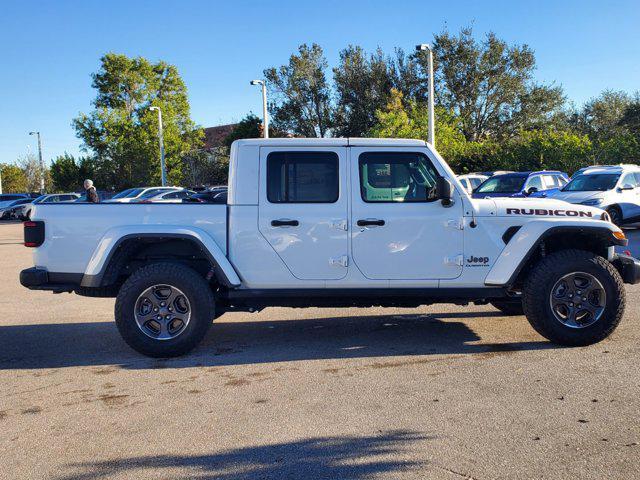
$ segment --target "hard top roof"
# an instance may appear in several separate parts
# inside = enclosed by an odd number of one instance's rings
[[[640,172],[640,166],[631,164],[622,164],[620,165],[616,165],[598,166],[588,167],[580,173],[584,175],[595,174],[620,174],[626,172]]]
[[[234,142],[243,145],[256,145],[273,147],[282,146],[322,146],[326,147],[369,146],[425,146],[426,144],[423,140],[413,139],[375,138],[270,138],[268,139],[260,138],[254,139],[241,139]]]

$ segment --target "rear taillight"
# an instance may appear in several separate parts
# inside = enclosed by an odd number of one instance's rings
[[[24,227],[24,245],[27,247],[38,247],[43,244],[45,237],[45,226],[43,221],[27,221],[23,223]]]

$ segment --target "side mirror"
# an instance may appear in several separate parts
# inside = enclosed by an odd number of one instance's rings
[[[452,204],[452,200],[453,186],[451,182],[447,178],[443,177],[438,177],[436,181],[436,192],[437,196],[442,202],[442,206],[448,206]]]
[[[531,195],[532,194],[538,192],[538,189],[535,187],[531,187],[527,189],[526,192],[527,195]]]

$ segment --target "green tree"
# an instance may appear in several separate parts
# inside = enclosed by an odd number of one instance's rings
[[[634,106],[637,100],[625,92],[619,91],[605,90],[597,97],[587,102],[581,111],[574,115],[573,122],[574,127],[582,133],[587,134],[593,143],[592,154],[592,162],[601,164],[637,161],[640,155],[639,143],[640,139],[634,132]]]
[[[50,191],[52,186],[49,174],[49,170],[45,167],[43,172],[38,156],[32,153],[31,153],[18,157],[17,164],[22,171],[26,182],[26,191],[31,192],[39,192],[41,184],[41,176],[44,175],[45,185],[45,190]]]
[[[526,171],[532,170],[555,169],[567,172],[571,174],[576,170],[585,166],[591,153],[592,143],[587,135],[579,134],[569,131],[536,130],[532,131],[524,131],[500,145],[500,150],[496,155],[498,160],[494,166],[503,169]]]
[[[2,183],[2,193],[22,193],[28,191],[26,174],[19,166],[12,164],[0,164],[0,175]]]
[[[426,105],[410,99],[405,107],[402,93],[392,88],[389,101],[384,109],[376,112],[377,123],[369,132],[370,136],[385,138],[412,138],[426,140],[428,135],[428,111]],[[436,110],[436,121],[435,128],[438,151],[455,167],[463,157],[466,151],[467,143],[460,130],[457,119],[442,107],[438,106]]]
[[[376,111],[384,108],[388,100],[393,83],[388,66],[388,62],[382,51],[378,49],[374,54],[367,56],[361,47],[351,45],[340,52],[340,61],[338,66],[333,69],[337,103],[335,115],[335,135],[347,137],[352,136],[364,136],[376,123]]]
[[[84,179],[92,179],[100,189],[105,188],[103,182],[102,176],[97,176],[93,159],[89,157],[81,157],[77,159],[72,155],[65,153],[57,157],[52,162],[50,168],[50,173],[54,191],[61,192],[68,192],[81,190]]]
[[[263,130],[262,120],[253,113],[249,113],[241,120],[236,125],[230,133],[225,137],[224,142],[227,147],[230,147],[234,140],[249,138],[262,138]],[[270,134],[272,133],[272,129],[270,127]]]
[[[328,135],[332,126],[333,108],[331,101],[331,91],[326,79],[327,61],[320,46],[314,44],[310,47],[304,43],[298,50],[298,54],[291,55],[288,64],[275,68],[269,68],[264,71],[271,100],[269,108],[276,129],[307,137],[324,137]]]
[[[511,46],[490,32],[482,43],[473,37],[472,28],[464,28],[455,36],[446,31],[435,36],[434,49],[436,68],[435,78],[437,103],[459,117],[463,134],[468,141],[480,141],[492,138],[502,139],[515,135],[521,130],[544,126],[562,107],[564,100],[562,88],[534,83],[535,55],[527,45]],[[425,53],[419,52],[415,55],[424,69],[426,62]]]
[[[88,114],[81,114],[72,122],[78,137],[83,141],[85,149],[93,154],[96,174],[101,176],[103,187],[113,186],[119,189],[132,186],[158,184],[160,180],[157,113],[148,110],[150,106],[159,106],[162,111],[167,170],[170,183],[180,183],[183,177],[181,156],[187,152],[202,146],[203,131],[195,126],[191,119],[186,87],[175,66],[162,61],[152,63],[142,57],[130,58],[124,55],[109,53],[101,58],[101,68],[93,77],[92,86],[96,89],[97,95],[93,102],[94,110]]]
[[[262,119],[258,117],[253,113],[249,113],[244,117],[224,139],[224,144],[229,148],[234,141],[239,139],[260,138],[263,136],[263,128]],[[287,133],[274,128],[272,124],[269,125],[269,138],[287,137]]]
[[[619,121],[619,125],[625,128],[632,134],[640,138],[640,100],[636,100],[625,108],[624,112],[622,116]]]
[[[229,148],[225,146],[221,146],[208,150],[202,149],[189,152],[182,157],[184,168],[185,181],[189,187],[207,186],[226,184],[228,180],[229,156]]]

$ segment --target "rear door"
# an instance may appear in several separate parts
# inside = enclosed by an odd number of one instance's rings
[[[424,149],[417,148],[365,147],[352,147],[350,154],[352,211],[351,215],[352,235],[352,253],[355,264],[366,277],[372,279],[406,280],[456,279],[463,271],[463,256],[462,203],[458,194],[450,207],[444,207],[440,201],[434,198],[436,178],[444,173],[438,171]]]
[[[347,149],[343,147],[314,147],[293,149],[285,147],[261,147],[260,156],[259,230],[290,271],[294,277],[304,280],[335,280],[345,277],[348,267],[348,188],[347,181],[348,175],[346,159]]]

